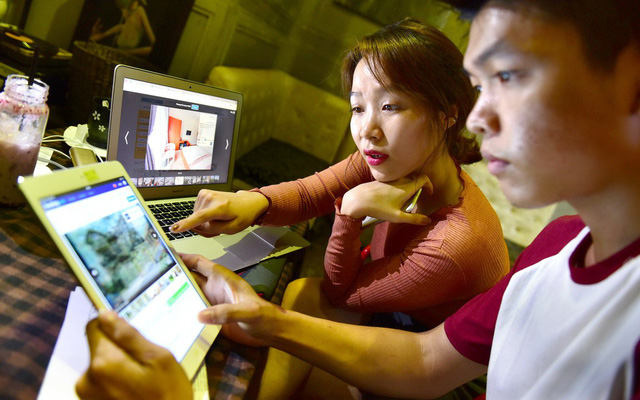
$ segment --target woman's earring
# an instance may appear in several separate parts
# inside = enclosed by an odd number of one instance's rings
[[[447,129],[453,126],[457,123],[457,119],[454,117],[449,117],[447,121]]]

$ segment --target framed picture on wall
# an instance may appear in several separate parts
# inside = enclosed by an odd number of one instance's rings
[[[10,25],[18,28],[19,29],[24,29],[32,0],[0,0],[0,23]]]
[[[161,70],[166,71],[170,64],[193,4],[194,0],[86,0],[73,36],[74,41],[94,42],[113,47],[132,55],[145,59],[155,65]]]

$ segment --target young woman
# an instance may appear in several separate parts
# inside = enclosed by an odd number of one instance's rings
[[[193,216],[178,223],[173,230],[192,229],[204,235],[235,232],[252,224],[286,225],[335,211],[335,220],[325,256],[325,277],[300,279],[289,284],[282,303],[283,307],[315,316],[351,323],[366,323],[373,313],[372,323],[414,330],[426,330],[439,324],[472,297],[494,285],[509,269],[508,255],[499,220],[486,198],[460,165],[481,159],[477,143],[462,132],[476,95],[462,69],[462,55],[453,43],[435,28],[407,19],[362,39],[346,56],[343,65],[343,83],[352,106],[351,133],[359,150],[343,161],[307,178],[235,194],[204,191],[199,195]],[[271,348],[259,390],[259,398],[287,399],[308,377],[312,366]],[[371,261],[365,264],[360,256],[362,223],[366,215],[385,221],[375,226],[371,243]],[[410,213],[402,212],[403,204],[422,188],[415,210]],[[330,386],[324,381],[320,388],[326,389]],[[326,396],[340,397],[335,391]]]

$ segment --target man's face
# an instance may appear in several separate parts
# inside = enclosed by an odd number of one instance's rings
[[[472,82],[480,91],[479,98],[467,122],[469,130],[483,135],[482,150],[490,172],[496,176],[506,197],[515,205],[522,207],[536,207],[567,199],[573,205],[589,198],[595,198],[610,181],[619,165],[616,161],[616,154],[623,149],[620,132],[624,131],[624,117],[628,112],[625,93],[619,71],[603,73],[588,66],[577,31],[571,25],[543,20],[533,14],[488,7],[474,19],[471,29],[469,46],[464,59],[464,66]]]

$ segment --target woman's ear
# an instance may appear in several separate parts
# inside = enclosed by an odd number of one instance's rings
[[[444,128],[446,130],[453,126],[457,123],[458,115],[458,110],[456,106],[452,106],[447,116],[444,112],[439,112],[440,120],[441,124]]]

